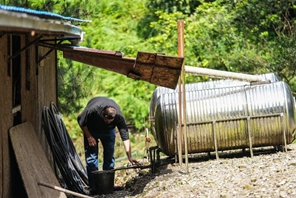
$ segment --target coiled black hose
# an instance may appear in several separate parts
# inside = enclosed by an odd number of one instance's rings
[[[55,104],[51,102],[49,107],[44,106],[42,113],[42,122],[45,133],[47,139],[52,152],[54,161],[59,171],[62,176],[65,183],[67,189],[80,193],[84,194],[88,194],[89,192],[86,188],[88,182],[87,171],[77,153],[74,145],[62,120],[62,117],[57,108]]]

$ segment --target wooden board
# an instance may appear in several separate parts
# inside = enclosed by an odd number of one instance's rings
[[[175,89],[178,83],[179,77],[181,73],[184,62],[184,57],[176,56],[167,56],[163,53],[138,52],[136,59],[133,58],[123,57],[123,53],[114,51],[109,51],[99,50],[88,48],[65,45],[53,46],[47,45],[47,47],[53,47],[59,50],[63,51],[64,58],[69,59],[108,70],[111,71],[122,74],[127,75],[127,77],[137,80],[141,80],[146,81],[153,84],[170,88]]]
[[[38,185],[38,182],[42,182],[57,186],[60,186],[58,181],[47,159],[36,134],[31,123],[27,122],[11,128],[9,132],[13,148],[21,175],[28,197],[29,198],[54,198],[66,198],[65,193],[61,192]]]
[[[163,86],[169,88],[175,89],[177,85],[179,77],[181,73],[182,68],[184,61],[183,57],[170,56],[166,56],[163,54],[155,53],[139,52],[138,53],[135,65],[132,71],[133,73],[138,74],[140,80],[144,80],[156,85]]]

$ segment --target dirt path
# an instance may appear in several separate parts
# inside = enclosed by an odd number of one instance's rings
[[[266,197],[271,198],[296,198],[296,176],[295,172],[296,166],[296,144],[288,145],[288,151],[284,152],[271,150],[254,152],[254,157],[249,157],[247,153],[220,153],[220,159],[215,159],[214,154],[210,157],[206,155],[199,155],[195,156],[189,160],[188,169],[188,174],[185,163],[181,166],[173,163],[161,166],[155,174],[151,174],[149,170],[128,170],[116,173],[117,185],[124,186],[124,190],[114,192],[113,194],[96,196],[97,197],[115,198],[120,197],[151,198],[176,198],[188,197],[209,198],[240,198],[244,197],[257,198],[262,198]]]

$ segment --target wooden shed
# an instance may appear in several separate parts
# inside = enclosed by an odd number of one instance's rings
[[[50,152],[46,143],[46,139],[42,130],[42,108],[52,102],[57,103],[57,55],[56,50],[38,46],[39,41],[45,39],[49,39],[53,44],[57,40],[66,36],[80,39],[84,32],[79,28],[69,24],[62,17],[48,13],[40,13],[29,10],[13,7],[0,5],[0,88],[0,92],[2,96],[0,100],[0,115],[1,119],[0,123],[0,154],[1,152],[0,163],[1,168],[0,175],[0,197],[6,198],[19,197],[28,197],[30,193],[26,192],[25,182],[21,176],[19,165],[16,160],[16,156],[11,143],[9,132],[12,128],[23,123],[30,123],[39,140],[36,144],[40,144],[45,151],[36,150],[34,154],[38,155],[44,151],[50,161]],[[27,172],[33,171],[39,168],[32,165],[32,167],[27,167]],[[19,145],[24,149],[25,145]],[[28,156],[31,153],[23,153]],[[22,135],[26,134],[25,129]]]
[[[9,6],[0,5],[0,119],[0,194],[0,198],[30,197],[65,197],[64,193],[53,194],[58,191],[53,190],[49,191],[36,185],[46,174],[47,180],[53,184],[58,185],[56,178],[52,178],[47,163],[51,168],[51,154],[42,127],[42,108],[53,102],[57,104],[57,50],[63,51],[64,57],[70,59],[123,74],[136,80],[143,80],[154,84],[172,88],[176,87],[184,59],[180,57],[167,56],[163,54],[139,52],[136,58],[124,58],[121,52],[92,49],[76,46],[83,38],[84,33],[82,29],[71,24],[72,21],[88,22],[87,21],[66,17],[51,13]],[[63,45],[64,40],[71,41],[71,45]],[[42,156],[46,156],[46,164],[43,160]]]

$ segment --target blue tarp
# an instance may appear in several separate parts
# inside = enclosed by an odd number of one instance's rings
[[[0,4],[0,9],[8,11],[12,11],[24,13],[37,16],[41,18],[46,18],[57,19],[70,21],[81,22],[92,22],[89,20],[85,20],[69,17],[67,17],[57,14],[51,12],[43,11],[36,10],[19,7],[15,6],[11,6],[3,5]]]

